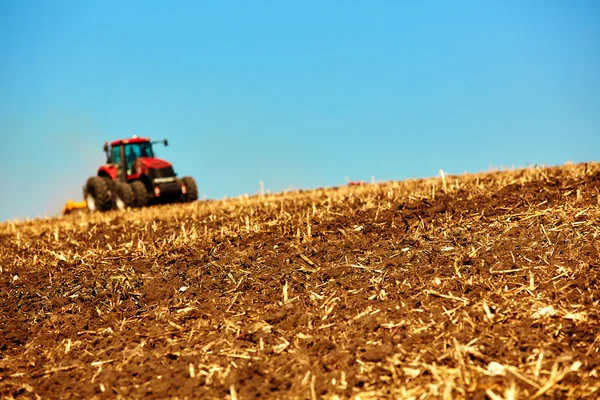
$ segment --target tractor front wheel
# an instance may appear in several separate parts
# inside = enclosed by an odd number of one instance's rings
[[[198,198],[198,191],[196,183],[193,177],[186,176],[188,177],[182,177],[182,181],[186,188],[186,192],[183,196],[183,201],[186,202],[192,202],[197,200]]]
[[[145,187],[144,183],[138,180],[131,183],[131,187],[133,191],[135,199],[135,206],[140,207],[144,207],[148,204],[150,196]]]
[[[105,178],[97,176],[89,178],[86,183],[85,190],[85,198],[89,211],[107,211],[112,208],[111,193],[110,186]]]

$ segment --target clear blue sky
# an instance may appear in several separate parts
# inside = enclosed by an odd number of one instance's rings
[[[163,1],[42,1],[4,0],[0,4],[0,220],[58,214],[67,198],[81,199],[81,186],[104,160],[103,141],[135,134],[171,140],[169,148],[158,148],[159,156],[172,161],[178,174],[195,176],[202,195],[212,198],[258,192],[261,179],[269,191],[339,185],[350,179],[396,180],[436,175],[441,168],[451,173],[536,164],[550,165],[600,159],[600,2],[580,0],[326,1]]]

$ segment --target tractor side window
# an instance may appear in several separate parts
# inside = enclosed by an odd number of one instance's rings
[[[120,148],[119,146],[116,146],[112,147],[112,163],[120,165],[121,160],[120,157]]]

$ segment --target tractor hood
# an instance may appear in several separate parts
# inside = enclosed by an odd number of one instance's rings
[[[162,159],[158,158],[144,157],[140,157],[139,159],[138,157],[138,162],[143,169],[159,169],[171,167],[171,163]]]

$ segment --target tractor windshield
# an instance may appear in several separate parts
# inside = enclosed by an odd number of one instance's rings
[[[154,157],[152,146],[150,142],[143,142],[139,143],[130,143],[125,145],[125,157],[129,160],[134,161],[140,157]]]
[[[137,158],[142,157],[154,157],[152,146],[150,142],[143,142],[141,143],[132,143],[124,145],[124,156],[128,163],[133,163]],[[121,145],[112,147],[111,160],[113,164],[121,165]]]

